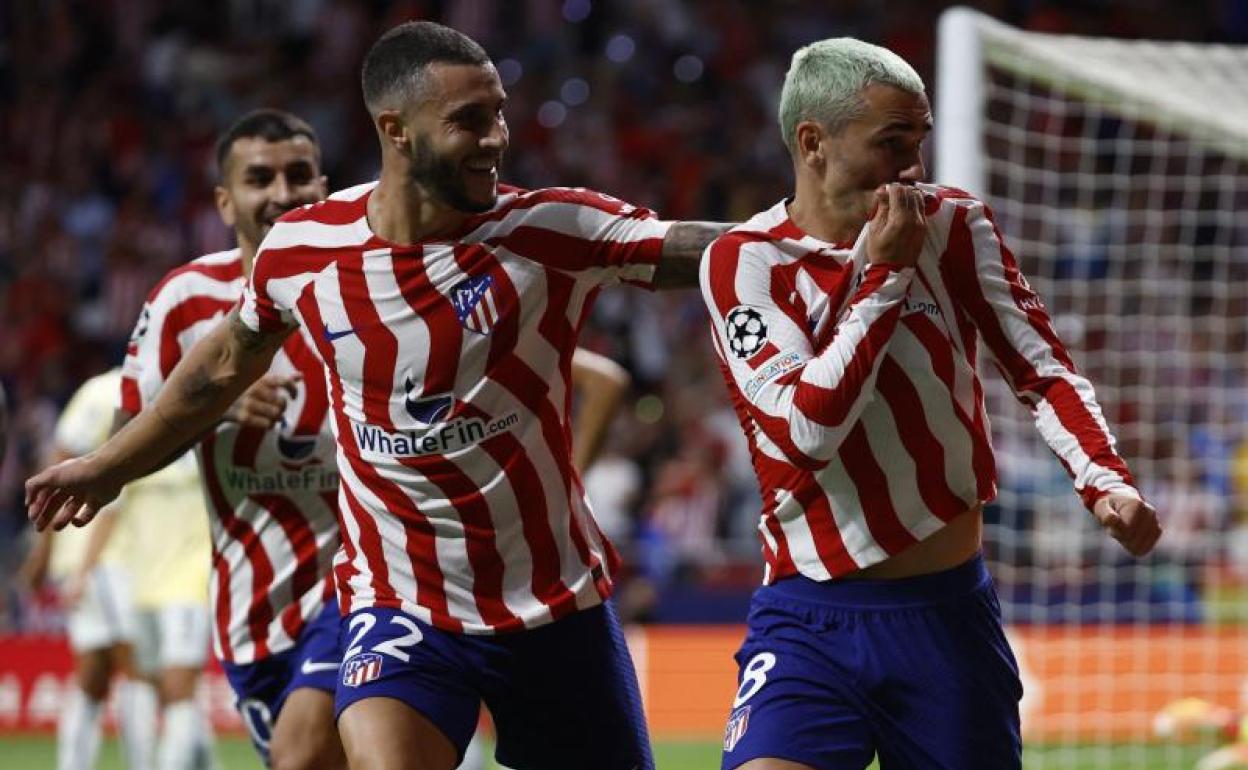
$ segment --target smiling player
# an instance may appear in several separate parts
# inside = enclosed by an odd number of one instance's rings
[[[309,334],[326,369],[338,449],[344,546],[334,567],[344,612],[344,658],[338,693],[339,728],[352,767],[449,770],[459,761],[484,700],[495,720],[500,761],[519,770],[653,768],[635,676],[618,622],[606,604],[619,558],[594,522],[572,462],[567,411],[571,361],[580,327],[600,288],[619,281],[650,287],[694,285],[700,252],[723,226],[658,220],[652,213],[596,192],[563,188],[525,191],[498,185],[498,167],[508,143],[502,84],[486,53],[471,38],[436,24],[415,21],[390,30],[365,58],[361,85],[382,149],[382,177],[282,218],[264,239],[242,307],[184,358],[155,403],[95,455],[42,472],[26,485],[31,517],[40,527],[89,520],[121,483],[151,466],[213,420],[270,365],[273,354],[293,334]]]
[[[210,591],[214,610],[213,647],[238,697],[238,708],[259,752],[274,768],[336,768],[346,764],[333,724],[332,700],[340,658],[337,643],[339,617],[329,571],[339,542],[336,515],[337,478],[324,379],[309,337],[292,333],[281,346],[266,374],[236,403],[227,418],[209,431],[196,447],[210,511],[213,546]],[[242,117],[221,136],[216,150],[221,182],[214,192],[221,217],[236,233],[238,248],[204,256],[170,272],[151,292],[132,337],[122,380],[122,411],[128,419],[151,407],[178,361],[238,303],[258,246],[279,216],[298,206],[322,200],[326,192],[316,135],[303,120],[279,110],[259,110]]]

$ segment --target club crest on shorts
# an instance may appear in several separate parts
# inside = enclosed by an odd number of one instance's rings
[[[748,727],[751,707],[747,705],[732,712],[726,726],[723,746],[725,752],[731,752],[743,737]]]
[[[450,299],[457,316],[464,328],[482,335],[489,335],[494,325],[499,319],[498,307],[492,290],[493,278],[489,275],[467,278],[451,290]]]
[[[382,668],[382,658],[380,654],[372,653],[361,653],[342,664],[343,677],[342,682],[344,686],[353,687],[358,687],[366,683],[376,680],[380,676]]]

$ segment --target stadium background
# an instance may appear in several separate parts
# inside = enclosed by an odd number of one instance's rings
[[[13,433],[0,472],[0,640],[7,671],[44,659],[63,619],[53,596],[21,593],[11,576],[28,544],[20,484],[37,466],[60,408],[81,381],[119,361],[144,294],[170,266],[231,244],[211,201],[213,137],[238,114],[257,105],[283,106],[308,119],[320,133],[331,190],[373,178],[378,162],[374,134],[358,95],[357,64],[370,42],[394,23],[415,18],[438,19],[478,39],[494,57],[508,91],[512,143],[502,177],[520,186],[585,185],[655,209],[667,217],[740,220],[788,193],[790,168],[774,126],[775,102],[789,56],[799,45],[827,36],[852,35],[883,44],[911,61],[934,90],[935,21],[946,4],[919,0],[743,2],[716,1],[458,0],[454,2],[236,1],[177,5],[149,0],[14,0],[0,5],[0,319],[0,376],[10,400]],[[732,642],[760,568],[753,528],[757,507],[752,473],[708,343],[701,303],[695,292],[659,296],[626,290],[604,293],[581,342],[623,364],[634,377],[633,394],[613,430],[608,452],[589,480],[596,511],[628,558],[634,574],[620,596],[626,615],[649,624],[635,633],[647,650],[646,687],[666,711],[651,714],[660,741],[702,757],[689,766],[713,766],[715,730],[730,688]],[[1001,0],[971,4],[1017,27],[1048,32],[1206,42],[1248,43],[1248,5],[1238,0],[1101,2]],[[1015,622],[1034,677],[1043,679],[1047,659],[1082,654],[1090,661],[1123,653],[1114,630],[1130,616],[1084,618],[1079,596],[1061,596],[1065,611],[1038,613],[1037,582],[991,549],[1009,620]],[[1193,646],[1213,614],[1221,621],[1213,631],[1237,639],[1240,608],[1232,579],[1219,580],[1220,596],[1207,596],[1190,553],[1156,556],[1147,576],[1167,575],[1184,595],[1153,635],[1130,639],[1171,651]],[[1200,469],[1229,466],[1240,445],[1199,443],[1199,424],[1191,430],[1205,453],[1188,482],[1211,513],[1197,535],[1212,540],[1231,532],[1241,514],[1233,485]],[[0,731],[50,725],[26,711],[34,680],[22,679],[15,702],[0,675]],[[1193,652],[1193,675],[1212,676],[1233,692],[1245,667],[1242,654],[1200,661]],[[1168,465],[1145,460],[1145,485],[1169,486]],[[1114,427],[1134,436],[1131,413],[1106,403]],[[1018,520],[999,506],[989,513],[990,523]],[[0,753],[16,752],[20,739],[0,736]],[[1050,766],[1081,767],[1072,753]],[[1170,751],[1163,762],[1181,764],[1188,755]]]

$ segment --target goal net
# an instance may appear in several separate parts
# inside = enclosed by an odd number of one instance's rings
[[[1154,715],[1175,699],[1191,697],[1238,709],[1248,668],[1248,281],[1248,47],[1096,39],[1022,32],[969,10],[953,8],[940,21],[934,179],[981,195],[992,207],[1008,244],[1047,305],[1080,370],[1093,381],[1120,448],[1168,529],[1154,556],[1134,562],[1100,531],[1076,498],[1067,476],[1040,440],[1029,415],[989,367],[987,391],[1001,482],[998,499],[987,514],[986,548],[1028,688],[1022,709],[1029,767],[1185,767],[1215,744],[1184,747],[1154,734]]]

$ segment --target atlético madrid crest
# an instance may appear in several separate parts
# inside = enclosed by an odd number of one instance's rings
[[[747,705],[732,712],[726,726],[724,740],[724,751],[731,752],[742,738],[748,727],[751,706]]]
[[[382,658],[380,654],[374,653],[360,653],[342,664],[343,677],[342,682],[344,686],[353,687],[358,687],[379,678],[382,668]]]
[[[489,335],[499,316],[498,306],[492,288],[493,276],[485,275],[466,279],[451,290],[450,299],[460,322],[466,329],[482,335]]]

